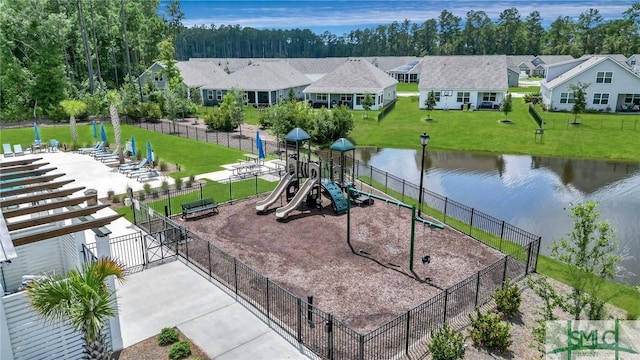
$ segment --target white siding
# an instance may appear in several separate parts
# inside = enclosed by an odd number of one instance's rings
[[[40,316],[30,306],[24,292],[20,292],[2,298],[2,305],[5,311],[14,358],[16,360],[49,359],[83,359],[84,342],[80,333],[76,332],[68,325],[52,324],[45,323]]]
[[[61,274],[65,274],[67,267],[66,260],[63,255],[63,247],[61,238],[54,238],[20,246],[16,248],[17,258],[12,260],[11,264],[3,263],[1,265],[4,276],[4,284],[6,291],[11,292],[17,290],[20,284],[23,275],[36,275],[43,272]]]

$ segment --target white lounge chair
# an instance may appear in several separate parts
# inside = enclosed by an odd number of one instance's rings
[[[11,144],[3,144],[3,153],[5,158],[9,157],[14,156],[14,154],[11,147]]]
[[[22,148],[21,144],[15,144],[17,145],[13,145],[14,153],[15,156],[20,155],[24,155],[24,152]]]

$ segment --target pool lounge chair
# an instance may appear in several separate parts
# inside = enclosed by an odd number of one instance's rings
[[[11,144],[3,144],[3,153],[5,158],[9,157],[14,156],[14,154],[11,147]]]
[[[77,151],[83,154],[98,150],[102,148],[104,144],[104,142],[102,141],[98,141],[93,147],[89,147],[77,149],[79,150]]]
[[[137,180],[140,182],[157,178],[161,175],[160,174],[157,170],[151,170],[144,173],[142,174],[137,177]]]
[[[115,149],[115,150],[111,152],[97,153],[92,155],[96,160],[100,160],[111,157],[118,157],[118,149]]]
[[[136,178],[142,175],[151,171],[153,171],[153,169],[145,168],[139,168],[141,169],[126,172],[125,175],[130,178]]]
[[[145,158],[140,161],[140,162],[132,164],[124,164],[118,167],[119,172],[125,173],[131,171],[138,170],[144,167],[149,159]]]
[[[15,144],[17,145],[13,145],[13,147],[14,151],[13,151],[15,156],[20,155],[24,155],[24,152],[22,148],[21,144]]]

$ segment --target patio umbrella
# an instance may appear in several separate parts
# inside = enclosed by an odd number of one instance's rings
[[[39,132],[38,126],[36,122],[34,122],[35,141],[36,143],[40,143],[41,142],[41,138]]]
[[[135,139],[133,135],[131,137],[131,155],[133,156],[137,156],[136,149]]]
[[[153,157],[153,153],[150,141],[148,141],[147,144],[147,159],[148,163],[152,164],[154,160]]]
[[[94,120],[92,123],[92,135],[94,139],[96,139],[98,138],[97,129],[96,121]]]
[[[104,142],[108,141],[107,140],[107,136],[104,126],[104,124],[101,124],[101,131],[100,129],[101,135],[101,140]]]
[[[260,159],[264,159],[266,158],[264,148],[263,143],[260,137],[259,131],[257,131],[256,134],[256,146],[258,150],[258,158]]]

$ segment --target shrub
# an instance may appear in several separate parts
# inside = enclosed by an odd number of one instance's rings
[[[121,201],[121,195],[114,195],[112,198],[112,202],[115,203],[120,203]]]
[[[462,333],[456,331],[447,324],[445,322],[444,327],[432,334],[432,340],[428,346],[429,350],[432,354],[432,360],[451,360],[462,359],[465,353],[464,342],[464,337]]]
[[[169,190],[169,184],[165,179],[163,182],[162,180],[161,187],[162,191],[165,192]]]
[[[187,188],[191,188],[192,187],[194,182],[195,182],[195,175],[190,175],[188,181],[186,182],[186,186]]]
[[[185,341],[181,341],[172,345],[169,351],[169,358],[173,360],[183,359],[184,358],[188,357],[191,353],[190,345],[189,342]]]
[[[149,183],[145,183],[143,186],[143,191],[144,189],[145,194],[150,195],[152,191],[152,188],[150,184]]]
[[[179,335],[178,331],[174,328],[163,328],[158,336],[158,337],[157,341],[159,346],[164,346],[176,343],[179,339]]]
[[[473,317],[470,313],[469,317],[471,321],[470,336],[474,343],[479,344],[489,349],[492,349],[500,351],[505,351],[512,343],[510,331],[511,327],[501,320],[501,315],[497,314],[482,314],[479,308],[476,308],[477,316]]]
[[[159,164],[160,171],[165,172],[168,170],[168,163],[167,163],[164,161],[160,161]]]
[[[107,193],[107,197],[108,199],[112,199],[114,196],[115,192],[112,190],[108,190]]]
[[[177,178],[174,180],[175,188],[178,190],[182,189],[183,181],[183,179],[181,178]]]
[[[511,316],[518,312],[522,299],[518,284],[510,281],[508,278],[504,283],[502,288],[498,287],[492,296],[496,303],[497,310],[507,316]]]

